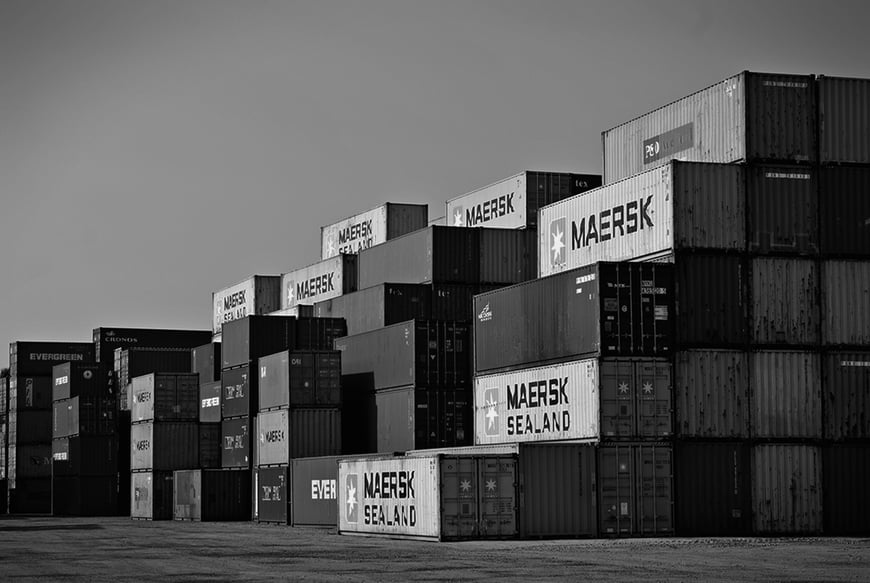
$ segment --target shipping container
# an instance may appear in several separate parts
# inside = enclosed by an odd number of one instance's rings
[[[747,340],[747,267],[742,257],[731,255],[689,253],[677,255],[675,259],[676,301],[676,341],[680,348],[715,348],[744,347]]]
[[[192,468],[196,466],[199,460],[199,430],[197,421],[165,421],[161,422],[145,422],[132,425],[130,443],[131,459],[130,470],[146,470],[167,471]]]
[[[9,514],[51,514],[51,477],[40,477],[38,478],[19,478],[15,483],[10,479],[9,485],[10,489],[8,494],[9,504]]]
[[[655,263],[600,263],[482,294],[474,298],[475,373],[507,370],[537,363],[553,362],[584,356],[662,356],[670,354],[673,340],[674,288],[674,269],[672,265]]]
[[[824,531],[825,535],[843,536],[870,535],[870,498],[867,494],[870,489],[870,443],[836,444],[828,445],[823,448],[823,499]]]
[[[819,252],[818,221],[819,206],[818,169],[807,167],[760,165],[747,168],[747,180],[748,248],[750,252],[761,254],[789,254],[814,255]]]
[[[513,442],[575,440],[589,441],[670,437],[672,433],[672,365],[666,359],[591,358],[475,378],[475,443],[482,444]]]
[[[413,320],[361,334],[340,338],[335,341],[335,349],[341,351],[342,375],[373,374],[373,388],[380,389],[408,386],[415,386],[419,388],[465,388],[471,385],[471,364],[470,325],[462,322],[425,320]]]
[[[168,471],[136,472],[131,474],[130,515],[132,519],[163,520],[173,520],[173,471]]]
[[[776,161],[805,163],[817,161],[817,111],[815,81],[813,76],[770,74],[745,71],[602,133],[605,184],[609,184],[647,169],[656,167],[676,158],[696,162],[729,163],[740,161]]]
[[[117,516],[118,492],[118,480],[115,474],[108,476],[76,476],[54,477],[52,481],[52,515],[57,516]]]
[[[315,408],[293,408],[262,412],[257,417],[257,460],[260,467],[272,465],[288,465],[293,458],[341,454],[341,413],[340,409]]]
[[[117,404],[114,398],[90,395],[86,395],[60,401],[55,401],[52,408],[53,426],[52,438],[58,438],[79,435],[115,435],[117,431]]]
[[[338,494],[337,490],[338,478],[338,462],[341,456],[324,456],[295,459],[290,462],[290,525],[298,526],[338,527]]]
[[[819,273],[817,261],[811,259],[772,257],[755,257],[750,260],[751,272],[751,341],[756,345],[788,345],[817,346],[820,341],[819,286]]]
[[[255,494],[256,518],[257,522],[288,524],[290,501],[288,488],[289,484],[288,473],[290,469],[286,466],[261,468],[255,470],[256,475]]]
[[[10,389],[15,398],[10,398],[10,410],[14,409],[17,411],[50,409],[52,400],[52,377],[50,372],[48,376],[10,376],[9,381]]]
[[[221,468],[221,422],[215,422],[211,423],[199,423],[199,462],[197,467],[201,469],[217,468]]]
[[[341,253],[348,254],[357,254],[363,250],[403,235],[426,227],[428,220],[428,204],[385,203],[381,206],[358,214],[329,225],[321,227],[321,259],[328,259]]]
[[[8,381],[8,377],[2,376],[4,377],[0,377],[0,416],[6,415],[9,409],[9,400]]]
[[[221,351],[222,344],[218,342],[212,342],[193,348],[191,351],[189,371],[199,374],[199,382],[202,384],[215,382],[220,380],[222,364]]]
[[[340,318],[303,318],[264,316],[254,316],[228,323],[224,330],[222,351],[223,369],[248,364],[263,356],[286,350],[332,350],[334,340],[347,334],[346,322]]]
[[[673,507],[674,502],[673,481],[673,446],[667,443],[615,444],[601,445],[598,450],[599,532],[602,536],[658,536],[674,534]]]
[[[373,454],[377,452],[378,415],[374,387],[373,374],[342,375],[342,434],[343,438],[342,449],[342,454]]]
[[[358,258],[359,290],[386,283],[413,283],[511,284],[533,279],[537,266],[536,235],[534,230],[470,229],[455,227],[432,226],[362,251]]]
[[[10,467],[14,464],[15,474],[18,480],[22,479],[51,477],[52,467],[52,448],[50,443],[46,444],[29,444],[25,445],[19,444],[15,447],[15,452],[14,456],[10,456]]]
[[[822,495],[822,467],[821,452],[818,446],[802,444],[760,444],[753,447],[753,468],[752,477],[754,530],[755,534],[793,535],[798,534],[816,534],[822,532],[823,522]]]
[[[427,457],[377,457],[339,461],[339,532],[368,534],[442,540],[515,538],[518,533],[517,508],[517,456],[458,456],[434,455]]]
[[[242,521],[250,519],[250,494],[252,486],[250,470],[178,470],[173,473],[173,496],[174,505],[173,519],[178,520],[209,521]]]
[[[601,186],[602,180],[600,175],[553,172],[523,171],[513,176],[447,201],[446,217],[450,225],[457,227],[490,227],[511,229],[534,228],[537,224],[538,208]]]
[[[827,346],[870,346],[870,261],[827,260],[822,262],[822,343]]]
[[[544,276],[602,261],[625,261],[656,257],[679,250],[700,250],[744,251],[746,244],[746,199],[744,167],[675,162],[542,208],[539,225],[539,275]]]
[[[751,438],[818,439],[822,437],[821,359],[819,352],[791,351],[752,351],[750,355]]]
[[[144,421],[198,421],[200,408],[198,375],[194,373],[170,373],[158,372],[132,378],[132,398],[131,417],[133,423]]]
[[[824,438],[837,441],[848,440],[870,440],[870,383],[870,352],[830,352],[822,355],[822,385],[824,420]]]
[[[222,334],[222,324],[256,315],[263,315],[281,308],[281,275],[254,275],[242,281],[212,294],[213,316],[213,335]],[[200,345],[210,341],[205,339]]]
[[[285,351],[259,358],[258,363],[258,375],[259,407],[261,411],[275,408],[323,406],[336,407],[341,406],[341,353],[337,351]]]
[[[688,350],[675,352],[675,411],[676,433],[679,438],[724,439],[748,439],[750,422],[749,399],[749,363],[748,352],[734,350]]]
[[[821,76],[817,78],[818,92],[819,122],[819,158],[822,163],[855,163],[870,164],[870,106],[870,79],[847,78]]]
[[[251,428],[252,421],[250,417],[243,417],[232,419],[222,419],[221,424],[221,468],[240,468],[247,469],[252,467]]]
[[[134,378],[155,373],[185,373],[190,374],[191,356],[191,349],[183,348],[160,348],[131,347],[115,350],[115,376],[119,387],[129,387]]]
[[[752,531],[752,497],[750,473],[751,469],[750,458],[751,448],[746,442],[714,441],[677,442],[674,447],[674,466],[676,534],[680,536],[749,536]]]
[[[383,453],[437,447],[451,447],[473,444],[472,427],[472,392],[468,389],[421,389],[414,386],[376,391],[375,404],[377,411],[377,453]],[[345,414],[354,414],[350,410]]]
[[[199,412],[199,421],[202,423],[219,423],[221,419],[221,406],[222,380],[211,382],[201,383],[199,389],[199,397],[200,401]]]
[[[94,396],[105,397],[109,396],[109,388],[105,381],[105,377],[100,374],[100,367],[95,363],[75,362],[69,362],[57,365],[52,368],[52,400],[57,401],[79,396]]]
[[[315,317],[314,305],[310,305],[296,304],[294,307],[285,309],[278,310],[268,313],[269,316],[282,316],[305,317]]]
[[[221,383],[222,389],[220,402],[221,412],[221,418],[227,418],[253,415],[258,409],[258,375],[251,375],[249,366],[245,365],[232,369],[223,370]]]
[[[95,348],[95,358],[85,359],[92,360],[112,366],[114,357],[114,351],[119,348],[137,347],[160,348],[193,348],[211,341],[213,333],[207,330],[164,329],[126,328],[100,327],[93,329],[93,341]]]
[[[358,282],[357,269],[357,255],[340,254],[305,267],[283,274],[281,288],[282,292],[280,309],[289,309],[301,304],[310,305],[316,302],[326,300],[356,291]]]
[[[56,477],[77,476],[115,476],[119,470],[125,472],[129,471],[129,467],[123,469],[119,465],[119,443],[117,435],[104,435],[100,436],[81,436],[60,438],[52,440],[51,446],[52,468],[52,475]]]
[[[866,194],[870,185],[870,166],[843,166],[821,167],[820,172],[820,188],[819,209],[821,253],[828,257],[849,257],[866,258],[870,257],[870,230],[866,221],[870,215],[870,198]]]
[[[10,413],[8,422],[9,440],[10,450],[14,444],[22,445],[33,444],[49,444],[52,438],[53,414],[52,410],[23,410]]]
[[[34,376],[51,377],[53,366],[67,362],[95,362],[94,344],[83,342],[47,342],[17,341],[10,343],[9,362],[11,376]]]

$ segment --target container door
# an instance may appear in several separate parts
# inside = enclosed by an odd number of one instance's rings
[[[638,503],[637,507],[639,510],[638,533],[647,535],[673,534],[673,486],[672,463],[672,448],[668,446],[650,446],[642,445],[637,447],[637,453]]]
[[[479,538],[509,538],[516,537],[518,533],[517,514],[518,509],[517,498],[517,458],[504,456],[505,457],[486,457],[479,460],[479,473],[478,484],[480,513],[479,528]]]
[[[599,517],[600,525],[599,530],[602,535],[616,536],[634,533],[635,499],[634,492],[633,447],[625,445],[601,447],[599,451]]]
[[[647,361],[636,363],[636,383],[638,403],[638,420],[637,435],[642,438],[663,438],[672,436],[672,366],[670,362],[656,361]]]
[[[478,513],[478,485],[477,462],[476,458],[470,457],[444,457],[441,461],[441,536],[445,539],[464,539],[473,538],[478,535],[477,517]]]
[[[636,381],[634,377],[634,362],[625,360],[602,360],[600,366],[601,422],[601,437],[612,439],[616,438],[629,439],[635,435],[635,421]]]

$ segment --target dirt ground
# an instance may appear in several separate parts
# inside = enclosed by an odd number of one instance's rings
[[[75,581],[209,580],[236,581],[290,580],[301,581],[626,581],[870,581],[870,538],[751,538],[488,541],[441,543],[338,535],[333,531],[240,523],[149,522],[118,518],[4,517],[0,517],[0,580]]]

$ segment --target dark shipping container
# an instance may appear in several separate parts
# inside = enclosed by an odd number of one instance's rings
[[[870,534],[870,498],[867,494],[870,489],[870,442],[829,445],[823,448],[823,483],[822,488],[823,500],[824,531],[825,535],[846,536],[866,535]]]
[[[337,528],[338,522],[337,482],[338,478],[338,461],[342,456],[326,456],[297,459],[292,460],[290,467],[290,509],[291,513],[290,522],[291,526],[312,526]]]
[[[462,388],[471,386],[471,359],[470,326],[462,322],[415,320],[394,325],[370,332],[338,339],[334,347],[341,352],[342,375],[373,374],[374,389],[408,386],[415,386],[419,388]]]
[[[52,515],[57,516],[112,516],[117,515],[118,494],[118,476],[114,474],[109,476],[78,476],[54,477],[52,481]]]
[[[191,349],[167,348],[150,348],[130,347],[117,350],[115,357],[115,370],[117,381],[120,387],[124,387],[132,383],[133,378],[154,373],[183,373],[190,374],[191,354]]]
[[[377,452],[382,453],[440,447],[466,446],[473,444],[472,409],[473,396],[471,389],[421,389],[416,386],[378,391],[375,396],[377,411]]]
[[[52,400],[52,379],[50,371],[48,376],[12,376],[9,381],[10,391],[10,408],[17,411],[50,409]]]
[[[197,421],[165,421],[163,422],[148,422],[133,424],[131,428],[130,448],[131,454],[130,470],[145,470],[168,471],[195,467],[199,460],[199,430]]]
[[[252,422],[250,416],[232,419],[224,419],[221,423],[221,468],[251,468],[251,432]]]
[[[132,519],[164,520],[173,520],[173,471],[156,471],[154,472],[135,472],[131,474],[130,515]]]
[[[721,348],[746,346],[747,334],[746,265],[741,257],[733,255],[678,253],[675,259],[676,301],[676,317],[672,319],[676,325],[676,341],[680,348],[699,347]]]
[[[93,345],[95,349],[95,357],[90,359],[98,362],[111,364],[114,360],[114,351],[118,348],[137,347],[160,348],[182,348],[191,349],[212,341],[212,331],[206,330],[126,328],[98,327],[93,330]]]
[[[819,158],[822,163],[853,163],[870,164],[870,86],[870,79],[846,78],[819,76],[817,80],[819,117]]]
[[[113,435],[117,433],[117,401],[112,397],[85,395],[54,402],[52,407],[53,427],[52,438],[58,438],[79,435]]]
[[[747,172],[747,184],[749,239],[749,252],[760,254],[778,253],[789,254],[812,255],[819,253],[818,221],[819,199],[817,169],[808,167],[780,166],[750,166]]]
[[[213,423],[199,423],[199,461],[198,468],[204,469],[221,467],[221,422]]]
[[[755,345],[784,346],[817,346],[820,342],[821,327],[820,312],[820,275],[817,261],[812,259],[773,257],[755,257],[750,260],[751,272],[751,340]]]
[[[220,401],[221,419],[244,416],[250,416],[258,410],[258,374],[251,375],[249,366],[246,365],[223,371],[221,381],[222,388]]]
[[[342,433],[343,437],[342,448],[342,454],[369,454],[377,452],[377,429],[378,417],[375,396],[373,374],[342,375],[342,409],[345,413],[342,417]]]
[[[39,478],[20,478],[16,480],[15,486],[11,487],[12,480],[10,480],[9,501],[9,514],[49,514],[51,510],[51,477],[41,477]]]
[[[255,452],[255,462],[259,467],[270,465],[288,465],[293,458],[341,454],[342,437],[341,428],[341,410],[333,408],[292,408],[262,412],[256,417],[255,430],[256,439]]]
[[[53,366],[67,362],[95,362],[94,344],[82,342],[41,342],[19,341],[10,343],[9,363],[10,363],[10,376],[51,376]]]
[[[475,373],[490,372],[587,356],[665,356],[671,353],[673,344],[674,284],[672,265],[665,263],[601,263],[478,295],[474,301]]]
[[[721,439],[748,439],[750,422],[749,407],[749,358],[747,352],[734,350],[688,350],[675,353],[675,419],[677,436],[684,438]]]
[[[258,468],[257,473],[257,522],[264,522],[284,524],[288,523],[290,500],[288,494],[288,477],[289,467]]]
[[[52,456],[52,475],[58,477],[67,476],[115,476],[119,470],[125,472],[129,471],[129,467],[123,469],[119,465],[119,442],[116,435],[107,435],[103,436],[67,437],[52,440],[51,448]]]
[[[95,363],[76,363],[68,362],[52,367],[52,400],[57,401],[78,396],[94,396],[105,397],[110,396],[109,388],[104,376],[100,374],[100,367]]]
[[[174,472],[173,480],[174,496],[174,507],[173,518],[177,520],[210,521],[242,521],[250,519],[251,507],[251,493],[252,483],[250,470],[178,470]]]
[[[870,352],[831,352],[822,355],[822,387],[824,419],[824,438],[836,441],[849,440],[870,440]],[[865,462],[870,463],[870,456]]]
[[[286,350],[331,350],[335,339],[346,335],[346,325],[343,319],[333,318],[300,318],[281,316],[250,316],[224,324],[222,335],[222,369],[248,364],[263,356]]]
[[[200,384],[199,394],[200,400],[199,421],[202,423],[219,423],[221,419],[221,406],[222,380]]]
[[[11,450],[13,445],[40,444],[49,444],[52,438],[52,410],[26,410],[9,414],[9,445]]]
[[[870,197],[866,194],[870,186],[870,165],[864,166],[842,166],[822,167],[820,171],[820,229],[821,251],[827,257],[848,257],[865,258],[870,257],[870,230],[866,221],[870,214]]]
[[[222,344],[218,342],[213,342],[193,348],[191,351],[189,371],[199,374],[200,383],[208,383],[219,381],[221,372],[222,365],[221,350]]]
[[[194,373],[164,373],[160,372],[134,377],[131,388],[132,396],[131,416],[132,422],[149,421],[198,421],[200,408],[198,375]]]
[[[262,411],[282,407],[341,406],[341,353],[337,351],[285,351],[260,358],[258,370],[259,409]]]
[[[32,444],[24,445],[18,444],[14,449],[14,454],[11,448],[9,461],[10,468],[10,474],[14,472],[17,480],[31,478],[38,478],[51,477],[52,464],[51,459],[51,444]]]

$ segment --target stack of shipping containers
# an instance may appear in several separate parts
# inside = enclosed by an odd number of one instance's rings
[[[199,460],[198,469],[212,469],[221,467],[221,350],[221,343],[213,342],[191,349],[190,357],[190,371],[198,375],[199,383]]]
[[[52,367],[65,362],[92,362],[94,358],[94,345],[89,343],[27,342],[19,341],[10,344],[10,374],[8,388],[8,474],[8,508],[10,513],[51,513],[52,386]]]
[[[7,462],[8,456],[8,377],[4,376],[0,376],[0,514],[6,514],[8,511],[8,480],[7,478],[8,466]]]
[[[870,440],[870,314],[870,200],[870,133],[867,128],[870,108],[870,80],[818,77],[819,119],[819,201],[821,266],[820,271],[822,364],[822,400],[824,443],[822,449],[822,495],[824,503],[824,533],[834,535],[857,535],[870,533]]]
[[[93,516],[99,515],[110,516],[118,513],[118,465],[119,451],[117,422],[118,408],[115,394],[111,391],[96,362],[68,362],[53,367],[52,382],[52,487],[51,510],[54,515]]]

